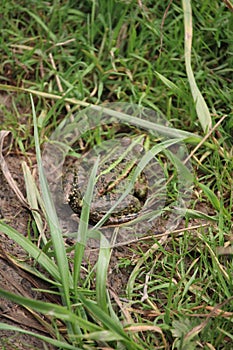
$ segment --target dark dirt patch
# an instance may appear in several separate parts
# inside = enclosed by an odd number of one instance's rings
[[[21,260],[27,260],[28,258],[24,250],[0,231],[0,288],[27,297],[41,299],[42,297],[40,293],[36,293],[33,288],[43,287],[41,283],[37,281],[29,274],[16,267],[13,261],[10,261],[11,256]],[[0,171],[0,205],[1,213],[6,223],[19,231],[22,235],[26,235],[28,231],[28,223],[30,215],[28,211],[22,205]],[[5,323],[48,336],[44,328],[29,311],[8,300],[0,298],[0,322]],[[43,343],[35,338],[28,335],[14,332],[5,331],[1,331],[0,347],[9,350],[44,349]],[[20,189],[24,194],[24,182],[21,163],[25,159],[16,155],[9,155],[6,159],[9,169]],[[54,348],[47,345],[49,350]]]

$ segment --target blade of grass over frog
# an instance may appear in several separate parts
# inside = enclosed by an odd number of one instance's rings
[[[92,169],[88,182],[86,191],[84,195],[83,201],[83,205],[80,218],[80,221],[76,238],[77,242],[75,246],[74,264],[73,283],[73,287],[76,294],[77,292],[77,288],[79,281],[80,273],[81,269],[81,265],[87,241],[88,230],[89,216],[91,203],[93,196],[94,186],[99,163],[99,157],[98,157]]]
[[[135,181],[141,172],[146,166],[154,157],[154,156],[172,145],[173,145],[180,142],[182,140],[178,139],[173,139],[171,140],[167,140],[158,144],[153,147],[147,152],[146,153],[139,162],[131,179],[129,184],[122,195],[121,196],[111,208],[103,217],[94,227],[93,229],[95,229],[101,226],[108,218],[111,214],[112,212],[119,204],[130,192],[133,188]]]
[[[80,273],[81,269],[81,265],[87,240],[88,230],[89,215],[91,203],[93,196],[94,187],[100,158],[98,157],[94,164],[93,168],[90,175],[86,191],[84,197],[83,201],[83,205],[81,214],[77,237],[77,242],[75,246],[74,267],[74,272],[73,276],[74,282],[74,290],[77,294],[77,286],[79,282]],[[105,238],[99,231],[100,247],[104,246],[105,247],[100,249],[99,255],[97,263],[96,280],[96,294],[97,302],[104,311],[107,312],[106,285],[107,274],[108,266],[110,258],[110,248],[107,248],[109,244]]]
[[[156,131],[166,136],[175,137],[179,137],[185,141],[195,144],[199,143],[202,138],[201,136],[185,131],[178,129],[168,127],[138,118],[134,116],[107,108],[101,106],[93,105],[89,103],[73,98],[64,98],[64,96],[61,96],[44,92],[28,89],[15,87],[15,86],[0,84],[0,89],[6,91],[27,92],[33,95],[40,96],[46,98],[58,100],[63,100],[68,103],[90,108],[98,112],[103,112],[109,115],[117,118],[124,122],[129,122],[135,125],[151,131]],[[214,145],[210,145],[211,148],[215,149]]]
[[[17,332],[25,334],[32,336],[54,346],[55,346],[60,349],[69,350],[81,350],[84,348],[81,348],[71,345],[66,342],[62,342],[64,341],[54,339],[40,334],[31,332],[24,329],[3,323],[0,323],[0,330],[12,332]]]
[[[143,348],[138,344],[132,341],[127,334],[123,329],[121,324],[120,323],[116,323],[114,319],[113,319],[107,314],[97,305],[92,301],[85,299],[81,296],[80,297],[80,298],[84,306],[90,311],[94,318],[95,318],[102,323],[105,327],[105,328],[110,330],[114,333],[116,333],[118,337],[120,336],[122,340],[129,350],[143,350]]]
[[[33,217],[35,221],[40,234],[42,238],[44,244],[48,243],[47,242],[47,239],[44,233],[43,222],[39,210],[38,202],[37,199],[40,195],[36,185],[33,177],[26,163],[27,162],[22,162],[22,167],[24,175],[26,190],[28,203],[29,203]]]
[[[65,304],[69,309],[71,305],[69,294],[69,287],[72,286],[72,278],[70,274],[65,248],[61,229],[54,205],[50,193],[47,181],[45,176],[41,157],[39,137],[38,133],[36,116],[35,109],[32,97],[30,94],[31,101],[33,118],[36,153],[39,177],[42,193],[44,200],[47,215],[47,219],[50,229],[51,236],[58,266],[59,271],[63,290],[62,295],[64,299]]]
[[[179,138],[184,140],[187,139],[191,139],[193,142],[199,140],[199,141],[203,138],[193,133],[192,133],[178,129],[177,129],[159,124],[143,119],[138,118],[137,116],[131,115],[115,110],[101,106],[91,105],[87,106],[93,110],[98,112],[102,112],[110,116],[116,117],[118,119],[123,122],[126,122],[149,131],[152,133],[155,132],[161,133],[163,135],[168,137]],[[156,116],[155,119],[156,121]]]
[[[212,126],[212,122],[209,110],[203,97],[196,83],[195,79],[191,65],[191,59],[192,37],[193,33],[192,26],[192,15],[191,0],[182,0],[184,15],[185,40],[185,63],[188,79],[194,102],[196,106],[196,110],[198,117],[200,123],[204,132],[208,132]]]
[[[13,240],[23,248],[30,256],[34,258],[36,262],[37,262],[46,269],[46,270],[56,281],[60,281],[60,275],[57,267],[54,262],[35,245],[27,238],[23,236],[23,235],[13,228],[2,222],[0,222],[0,230]]]

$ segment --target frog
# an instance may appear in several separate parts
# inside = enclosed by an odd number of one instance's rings
[[[121,139],[116,141],[116,145],[112,146],[110,151],[106,150],[94,153],[92,152],[81,159],[77,159],[72,165],[66,175],[64,189],[66,202],[70,206],[74,213],[80,216],[83,205],[83,198],[87,187],[88,179],[88,172],[93,166],[97,153],[100,158],[99,165],[96,176],[96,180],[93,193],[92,201],[90,206],[89,221],[95,224],[101,220],[106,214],[116,203],[128,187],[131,186],[130,192],[117,204],[105,221],[103,225],[119,225],[130,221],[136,218],[141,210],[146,199],[148,191],[148,182],[145,172],[142,170],[134,182],[132,187],[132,179],[138,163],[139,157],[144,151],[145,135],[138,135],[133,137],[126,136]]]

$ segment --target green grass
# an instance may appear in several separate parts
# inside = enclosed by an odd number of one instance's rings
[[[166,12],[167,2],[158,1],[111,1],[61,2],[23,1],[17,2],[10,0],[1,4],[0,25],[1,30],[0,47],[0,85],[2,98],[10,97],[10,103],[1,102],[2,130],[10,130],[13,135],[13,149],[25,155],[27,159],[36,151],[38,170],[42,186],[42,198],[32,180],[29,168],[24,164],[24,175],[31,207],[42,210],[32,212],[34,223],[42,237],[39,248],[31,239],[31,235],[24,237],[4,222],[0,221],[0,230],[21,245],[36,263],[34,267],[27,265],[21,267],[47,281],[60,296],[61,304],[45,303],[0,291],[1,295],[39,313],[52,316],[52,322],[44,323],[48,336],[33,335],[60,349],[93,349],[97,346],[116,349],[147,349],[156,348],[193,349],[200,348],[231,349],[232,339],[232,291],[232,253],[225,256],[223,247],[232,248],[232,204],[233,193],[232,178],[233,170],[232,151],[233,119],[232,114],[233,74],[232,14],[222,1],[210,1],[192,2],[192,17],[184,16],[182,2],[173,1]],[[82,225],[78,226],[83,244],[76,243],[73,249],[74,257],[71,261],[66,249],[41,166],[40,150],[62,120],[73,115],[89,104],[95,106],[105,102],[128,102],[147,107],[164,114],[174,128],[187,132],[186,145],[190,153],[197,147],[191,158],[195,180],[191,203],[184,219],[185,228],[164,236],[154,236],[128,246],[115,269],[125,273],[128,281],[120,295],[116,296],[106,287],[112,250],[106,245],[100,250],[96,266],[87,266],[84,276],[82,262],[86,240],[89,206],[93,189],[93,176],[89,180],[87,203],[82,212]],[[193,23],[193,37],[191,54],[187,61],[187,42],[185,47],[184,36],[191,28],[191,18]],[[189,59],[201,99],[201,105],[195,103],[190,86],[193,82]],[[211,122],[214,127],[222,116],[226,116],[204,141],[206,126]],[[48,219],[49,235],[43,235],[43,215]],[[171,199],[176,188],[176,182],[172,180],[168,187]],[[1,323],[0,329],[21,330]],[[94,138],[98,143],[104,130],[96,132]],[[64,322],[64,329],[59,329],[56,319]],[[188,1],[183,1],[183,6],[188,6]]]

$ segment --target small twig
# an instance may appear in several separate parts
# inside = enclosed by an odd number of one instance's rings
[[[140,242],[141,241],[149,240],[153,238],[160,238],[168,235],[168,232],[163,232],[165,233],[153,233],[152,235],[146,236],[140,238],[127,241],[115,244],[114,243],[114,248],[116,247],[120,247],[126,245]],[[191,230],[197,230],[195,229],[206,227],[210,225],[208,224],[200,224],[202,225],[190,226],[192,227],[187,227],[180,229],[174,230],[170,232],[169,231],[169,235],[174,235],[183,233],[184,231]]]
[[[174,0],[170,0],[170,1],[166,9],[165,10],[164,15],[163,15],[161,24],[160,29],[161,30],[160,45],[159,53],[160,55],[162,51],[163,39],[163,29],[166,17],[167,17],[167,14],[171,5],[173,1]]]
[[[228,0],[223,0],[224,4],[225,3],[229,10],[233,12],[233,4]]]
[[[187,343],[188,339],[189,339],[193,338],[195,334],[196,335],[199,334],[207,325],[210,319],[211,318],[216,316],[216,314],[218,314],[220,308],[228,303],[233,300],[233,297],[228,298],[228,299],[212,308],[211,311],[203,322],[202,322],[197,326],[190,330],[184,337],[184,341],[186,341]]]
[[[75,39],[73,38],[71,39],[66,40],[68,41],[60,42],[55,44],[55,47],[62,46],[66,45],[72,42],[75,42]]]
[[[3,145],[5,137],[6,137],[9,135],[10,131],[3,130],[1,131],[0,132],[0,167],[5,178],[9,185],[12,189],[20,201],[23,205],[30,209],[30,207],[27,201],[22,193],[19,188],[17,184],[13,178],[10,172],[6,162],[2,154]]]
[[[209,130],[209,131],[200,142],[192,151],[189,155],[184,161],[184,165],[185,164],[188,162],[190,158],[192,158],[195,153],[209,137],[213,132],[222,122],[226,117],[226,115],[224,115],[216,124],[214,127]]]
[[[122,312],[123,313],[126,320],[128,324],[134,323],[133,322],[133,321],[130,314],[129,310],[123,305],[119,297],[116,292],[112,289],[114,288],[108,287],[108,289],[111,295]],[[128,300],[127,303],[129,303]]]

